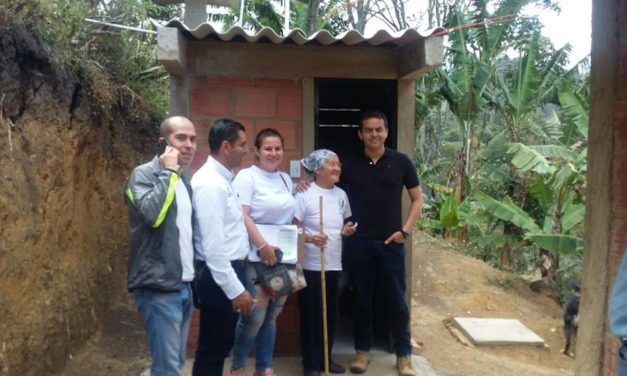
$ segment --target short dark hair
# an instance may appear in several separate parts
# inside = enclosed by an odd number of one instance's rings
[[[245,132],[244,126],[240,123],[234,120],[225,118],[215,120],[209,131],[208,138],[208,142],[211,154],[214,154],[218,152],[223,141],[227,141],[231,144],[233,144],[239,139],[239,131]]]
[[[255,139],[255,143],[254,144],[257,149],[260,149],[262,143],[265,138],[270,137],[276,137],[280,139],[282,148],[284,145],[284,139],[283,137],[276,129],[272,128],[265,128],[258,133]]]
[[[368,119],[374,118],[383,120],[384,125],[387,130],[388,128],[388,122],[387,118],[384,113],[383,113],[379,111],[365,111],[360,115],[359,126],[359,128],[360,132],[363,128],[363,122]]]

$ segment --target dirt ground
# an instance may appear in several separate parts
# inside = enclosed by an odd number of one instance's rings
[[[425,344],[423,354],[438,372],[448,375],[481,376],[524,375],[533,376],[574,375],[574,358],[563,356],[560,351],[563,347],[562,321],[563,309],[552,299],[532,292],[523,281],[509,274],[498,271],[481,261],[458,253],[440,241],[435,241],[423,234],[419,234],[414,241],[414,287],[412,303],[412,331],[415,338]],[[542,348],[527,346],[490,346],[474,347],[461,344],[444,325],[446,318],[457,317],[472,317],[517,319],[546,341],[547,347]]]
[[[551,299],[533,293],[524,283],[507,274],[494,269],[481,261],[460,254],[443,242],[432,240],[423,234],[418,234],[415,239],[414,276],[414,293],[412,304],[412,330],[414,338],[424,344],[423,355],[441,375],[483,376],[524,375],[542,376],[574,374],[574,359],[562,355],[563,340],[561,324],[562,308]],[[141,321],[127,293],[122,292],[117,303],[104,321],[101,329],[78,354],[74,354],[62,376],[106,376],[110,375],[137,376],[148,366],[149,362]],[[460,343],[448,330],[444,324],[445,319],[456,316],[508,318],[518,319],[546,341],[548,347],[504,346],[472,347]]]

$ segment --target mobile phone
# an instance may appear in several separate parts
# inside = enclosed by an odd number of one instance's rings
[[[283,251],[281,249],[277,248],[276,250],[275,248],[275,256],[277,260],[277,262],[281,262],[283,257]]]
[[[169,144],[166,138],[161,138],[158,143],[157,145],[157,149],[156,151],[158,156],[160,156],[165,153],[166,147],[170,145]]]
[[[283,252],[281,249],[277,248],[275,250],[275,256],[277,260],[277,262],[281,262],[283,257]],[[260,252],[261,251],[257,250],[257,256],[260,257]]]
[[[355,222],[352,226],[353,228],[357,228],[358,224],[358,222]]]

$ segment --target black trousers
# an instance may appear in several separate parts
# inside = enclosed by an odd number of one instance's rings
[[[373,332],[372,328],[373,312],[372,301],[375,280],[379,282],[384,295],[390,328],[393,335],[396,355],[403,356],[411,354],[411,337],[409,325],[409,308],[405,300],[406,283],[405,278],[404,245],[395,243],[385,244],[383,240],[376,240],[348,237],[345,241],[345,247],[343,255],[343,266],[348,273],[355,293],[354,310],[355,325],[354,332],[355,350],[360,351],[370,351],[373,341]]]
[[[304,270],[307,287],[298,292],[298,298],[300,314],[300,332],[301,352],[303,359],[302,363],[305,371],[324,371],[324,349],[323,336],[322,311],[321,272]],[[341,271],[326,271],[325,276],[327,307],[327,327],[329,360],[331,356],[337,319],[338,297],[338,282]]]
[[[204,263],[196,261],[196,271],[205,267],[197,286],[197,298],[200,302],[199,331],[198,344],[192,371],[192,376],[223,376],[224,360],[229,354],[233,345],[235,328],[239,315],[233,312],[231,301],[216,283]],[[231,263],[240,281],[244,281],[244,261],[232,261]]]

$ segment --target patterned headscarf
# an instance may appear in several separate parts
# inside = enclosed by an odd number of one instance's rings
[[[301,164],[310,172],[314,172],[323,167],[327,160],[331,157],[337,155],[333,151],[326,149],[319,149],[313,151],[307,156],[301,160]]]

